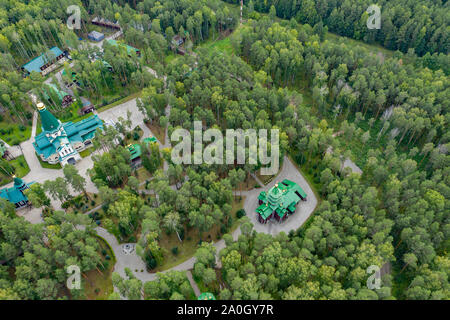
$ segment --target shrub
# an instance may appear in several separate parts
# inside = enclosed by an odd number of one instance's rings
[[[227,227],[231,228],[230,227],[232,226],[233,222],[233,218],[231,217],[229,217],[227,223]]]
[[[91,202],[92,207],[93,206],[97,203],[93,200]]]
[[[238,219],[239,219],[246,215],[246,213],[244,209],[241,209],[237,211],[236,216]]]
[[[178,253],[178,247],[176,246],[171,249],[171,250],[174,255],[177,255]]]
[[[70,207],[71,203],[70,201],[64,201],[66,202],[62,203],[61,207],[64,209],[66,209]]]

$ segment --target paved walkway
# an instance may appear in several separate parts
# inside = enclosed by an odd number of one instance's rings
[[[189,271],[187,271],[186,274],[188,279],[190,283],[192,288],[193,288],[195,295],[198,297],[201,293],[198,287],[196,282],[194,280],[191,272]]]

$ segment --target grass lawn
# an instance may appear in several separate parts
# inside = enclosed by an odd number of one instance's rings
[[[185,232],[184,239],[181,243],[176,234],[177,233],[168,234],[163,231],[159,243],[164,252],[164,263],[151,271],[152,272],[157,272],[169,269],[187,260],[192,257],[197,249],[199,241],[199,233],[197,229],[188,227]],[[236,217],[236,212],[243,207],[245,197],[239,200],[239,196],[236,201],[233,201],[231,214],[233,219],[233,223],[229,232],[234,231],[238,226],[240,222]],[[216,223],[210,231],[202,234],[202,241],[213,241],[215,242],[219,240],[218,235],[220,231],[220,225]],[[171,250],[175,247],[178,247],[178,254],[174,255]]]
[[[87,300],[106,300],[113,291],[113,286],[112,282],[111,277],[116,261],[115,257],[111,249],[104,239],[98,237],[101,250],[105,250],[107,255],[110,257],[110,260],[106,260],[105,255],[104,257],[100,251],[102,258],[102,263],[108,262],[108,268],[99,272],[96,268],[86,273],[87,279],[83,278],[85,292]]]
[[[259,187],[259,185],[255,179],[250,175],[248,175],[248,176],[244,182],[236,186],[236,188],[232,191],[238,192],[242,191],[246,191],[251,190],[257,187]]]
[[[42,161],[42,160],[39,155],[36,154],[36,156],[38,159],[40,163],[43,168],[52,169],[53,169],[57,170],[62,168],[60,163],[54,164],[50,164],[46,162]]]
[[[30,169],[23,155],[21,155],[15,159],[10,161],[10,164],[14,166],[16,170],[15,173],[16,176],[21,178],[22,177],[29,173]]]
[[[140,167],[135,171],[135,175],[141,183],[144,182],[152,177],[152,176],[144,167]],[[145,184],[144,184],[140,186],[140,189],[143,190],[145,189]]]
[[[231,44],[230,38],[228,37],[227,37],[223,39],[209,40],[204,43],[203,43],[197,48],[207,48],[209,52],[210,51],[214,51],[212,50],[217,49],[221,52],[225,52],[225,53],[230,55],[234,53],[234,50]]]
[[[236,216],[237,211],[238,211],[243,208],[245,201],[246,196],[237,196],[236,199],[233,200],[232,207],[232,215],[233,221],[232,225],[230,229],[230,233],[231,233],[235,230],[236,230],[240,223],[240,219],[239,221]],[[247,212],[246,214],[248,215],[249,213]]]
[[[158,140],[159,141],[163,144],[165,143],[165,128],[163,128],[158,124],[156,124],[156,122],[151,123],[153,124],[147,123],[145,124],[151,131]]]
[[[29,173],[30,169],[23,155],[20,156],[13,160],[9,161],[9,164],[13,166],[15,168],[15,172],[14,173],[17,177],[21,178],[25,176],[25,175]],[[2,171],[0,171],[1,172],[0,177],[0,186],[3,185],[7,184],[13,180],[11,176],[7,175]]]
[[[88,148],[80,152],[79,153],[82,158],[88,157],[88,156],[92,154],[95,150],[93,147],[89,147],[91,148]]]
[[[6,120],[1,122],[0,123],[0,133],[1,139],[5,142],[10,145],[17,145],[24,141],[28,140],[31,135],[31,125],[19,125],[14,121],[10,119]]]
[[[143,131],[140,126],[137,126],[130,131],[130,135],[128,137],[128,133],[125,137],[124,142],[125,145],[132,144],[138,144],[143,135]],[[137,133],[137,135],[134,134]]]
[[[85,199],[84,194],[81,194],[76,197],[72,199],[80,198],[80,199],[78,203],[80,203],[80,208],[76,208],[75,204],[71,206],[66,210],[66,213],[70,213],[75,212],[75,211],[84,213],[102,204],[102,202],[101,198],[97,195],[96,196],[92,193],[88,193],[89,199],[87,200]],[[100,214],[102,210],[101,208],[98,210]]]
[[[394,54],[396,52],[385,48],[380,45],[375,43],[371,44],[363,42],[364,41],[357,40],[343,36],[342,36],[329,32],[328,31],[324,39],[329,40],[335,42],[343,42],[348,45],[355,46],[359,46],[363,47],[372,52],[375,54],[377,54],[381,52],[385,58],[391,58]]]
[[[260,169],[259,171],[258,169],[256,175],[259,180],[265,185],[266,185],[272,181],[277,175],[261,175]],[[281,166],[280,167],[281,169]]]

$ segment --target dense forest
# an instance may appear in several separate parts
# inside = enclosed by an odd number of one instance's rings
[[[450,232],[450,118],[448,1],[395,0],[378,2],[382,13],[382,29],[369,31],[366,27],[368,1],[254,0],[244,1],[244,24],[239,24],[238,9],[217,0],[77,1],[82,8],[82,30],[69,31],[65,26],[67,1],[42,0],[37,2],[0,0],[0,105],[9,112],[8,116],[25,126],[31,126],[30,90],[42,94],[44,78],[35,73],[23,79],[19,66],[55,45],[70,51],[74,62],[65,65],[66,74],[75,74],[80,85],[74,91],[75,97],[86,96],[101,105],[124,96],[136,95],[136,106],[142,113],[146,127],[167,129],[169,137],[176,128],[193,130],[195,121],[201,121],[204,128],[231,129],[280,129],[280,162],[289,157],[300,169],[321,199],[310,219],[296,231],[274,235],[256,232],[244,211],[237,217],[233,209],[241,199],[242,187],[256,175],[262,164],[206,164],[180,165],[172,162],[169,148],[159,150],[158,145],[138,142],[140,137],[129,116],[94,139],[93,167],[87,171],[101,198],[101,211],[85,215],[51,210],[48,195],[68,206],[72,198],[67,186],[90,199],[85,190],[86,180],[71,166],[64,166],[64,178],[35,183],[27,193],[34,206],[45,208],[45,223],[33,225],[16,216],[14,208],[8,201],[0,200],[0,299],[86,299],[84,293],[65,289],[65,266],[79,264],[84,275],[91,270],[105,271],[111,268],[94,230],[99,224],[120,242],[133,242],[149,273],[163,265],[170,254],[162,247],[167,237],[174,237],[180,247],[195,234],[195,262],[192,272],[196,282],[222,299],[450,299],[450,261],[448,256]],[[118,290],[109,299],[191,299],[195,297],[184,272],[159,273],[154,281],[142,282],[127,268],[125,278],[113,272],[111,281]],[[113,46],[105,42],[101,48],[77,45],[79,36],[85,36],[90,18],[98,16],[119,22],[124,31],[120,42],[140,49],[141,55],[129,54],[124,45]],[[372,265],[383,266],[382,287],[376,290],[367,289],[367,268]],[[141,147],[143,171],[152,179],[142,179],[131,166],[130,142]],[[170,41],[176,34],[185,39],[186,55],[176,55]],[[344,159],[353,159],[363,171],[359,175],[343,165]],[[226,245],[217,255],[211,241],[223,239]],[[230,233],[239,218],[241,235],[234,241]],[[328,35],[327,31],[363,42]],[[377,44],[395,52],[368,45]],[[55,103],[51,111],[60,111]]]
[[[439,0],[431,1],[409,0],[379,1],[375,2],[367,0],[363,1],[311,0],[300,1],[296,0],[245,0],[244,3],[250,11],[254,10],[264,13],[269,13],[273,5],[278,17],[285,19],[294,18],[297,22],[314,26],[318,24],[328,27],[328,31],[344,36],[367,42],[377,42],[391,50],[399,50],[406,53],[410,47],[420,56],[430,53],[439,53],[448,54],[450,49],[449,35],[449,6],[447,2]],[[366,13],[367,8],[375,3],[381,8],[381,29],[367,29],[366,24],[370,14]],[[225,0],[230,3],[239,4],[239,0]]]

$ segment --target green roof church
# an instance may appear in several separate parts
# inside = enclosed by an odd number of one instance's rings
[[[29,188],[29,187],[32,183],[25,184],[23,180],[17,177],[13,176],[14,180],[14,184],[13,187],[9,188],[5,188],[0,190],[0,198],[3,198],[7,200],[15,205],[17,210],[18,209],[24,207],[28,204],[28,198],[24,195],[23,191]]]
[[[37,154],[42,160],[51,164],[59,163],[63,166],[68,163],[74,164],[81,159],[80,152],[89,147],[93,146],[92,141],[98,128],[103,129],[103,121],[96,115],[92,116],[78,122],[69,122],[63,123],[47,110],[43,103],[38,103],[37,106],[41,118],[42,128],[42,133],[36,136],[33,145]]]
[[[306,201],[306,194],[298,184],[286,179],[280,183],[276,183],[273,187],[268,190],[268,192],[262,191],[258,197],[259,206],[256,210],[259,223],[267,223],[272,217],[279,221],[284,221],[291,214],[295,212],[297,203],[301,200]]]

